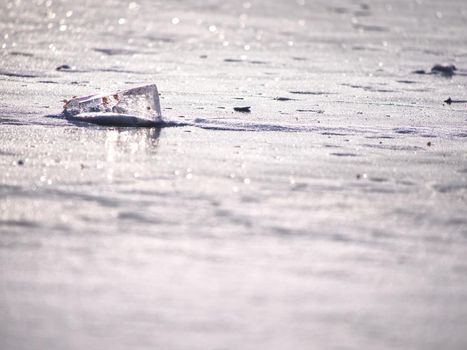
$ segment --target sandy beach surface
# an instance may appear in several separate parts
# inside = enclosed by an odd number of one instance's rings
[[[172,350],[271,349],[467,349],[467,1],[395,0],[193,1],[18,1],[2,0],[0,7],[0,349],[165,349]],[[157,129],[104,127],[57,118],[66,98],[154,83],[159,87],[163,118],[187,125]],[[445,63],[458,68],[446,74],[431,74],[432,66]],[[251,107],[251,113],[234,112],[234,107]]]

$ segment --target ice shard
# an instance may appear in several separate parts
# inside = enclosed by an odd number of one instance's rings
[[[64,109],[65,116],[71,119],[99,124],[121,126],[153,126],[162,121],[158,91],[155,83],[116,92],[111,94],[103,94],[86,96],[74,98],[66,102]]]

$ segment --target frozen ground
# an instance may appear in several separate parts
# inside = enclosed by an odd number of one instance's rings
[[[467,341],[467,103],[442,104],[445,99],[467,100],[467,4],[464,0],[376,1],[206,1],[2,1],[0,7],[0,344],[2,349],[366,349],[466,349]],[[49,116],[60,113],[64,98],[157,82],[165,119],[186,122],[191,126],[160,129],[121,129],[79,124]],[[446,61],[458,67],[453,77],[412,73]],[[252,106],[249,114],[233,112],[233,107]]]

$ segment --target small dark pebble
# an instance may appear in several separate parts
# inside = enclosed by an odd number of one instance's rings
[[[72,70],[72,67],[70,65],[66,64],[62,65],[61,65],[57,67],[56,68],[57,71],[70,70]]]
[[[437,64],[432,67],[431,72],[434,74],[440,74],[444,76],[450,77],[454,75],[457,69],[454,65],[450,64]]]
[[[427,142],[427,146],[430,147],[432,146],[432,144],[429,140],[429,142]]]
[[[245,106],[247,107],[235,107],[233,108],[235,112],[249,113],[251,112],[251,107],[249,106]]]
[[[362,175],[361,177],[361,174],[357,174],[356,177],[356,179],[361,179]]]
[[[20,159],[20,160],[17,161],[17,165],[20,166],[24,165],[24,161]]]

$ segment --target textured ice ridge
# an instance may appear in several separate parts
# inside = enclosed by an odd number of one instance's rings
[[[162,122],[162,118],[160,106],[158,90],[156,84],[152,84],[119,91],[109,94],[104,94],[92,95],[74,98],[66,102],[64,109],[64,113],[67,118],[98,124],[121,126],[153,126]]]

